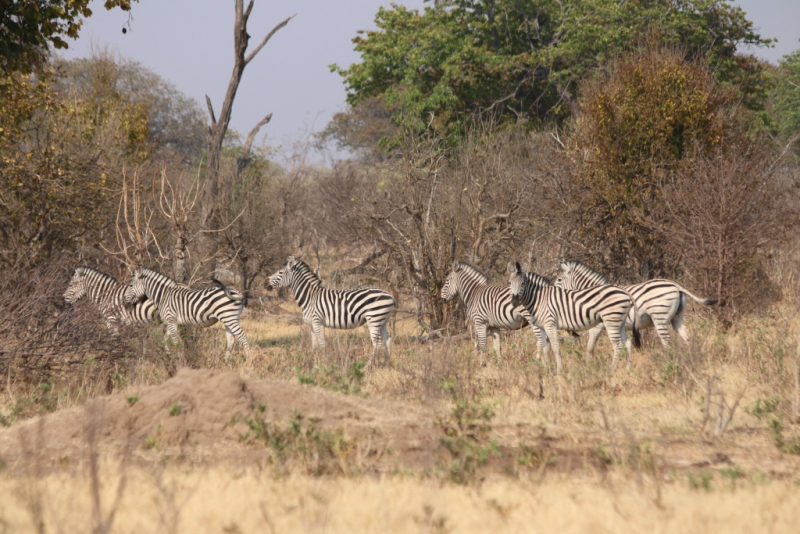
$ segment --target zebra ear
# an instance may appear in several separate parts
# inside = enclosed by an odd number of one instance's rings
[[[287,259],[286,265],[290,267],[295,265],[297,261],[295,257],[293,256],[289,256]]]
[[[461,263],[457,260],[453,262],[452,267],[452,271],[457,272],[459,272],[461,268]]]
[[[519,262],[515,262],[516,272],[518,274],[522,274],[522,270],[521,266]]]
[[[560,270],[566,272],[570,271],[569,270],[569,266],[565,261],[561,261],[560,264]]]
[[[507,270],[509,274],[513,274],[516,272],[516,268],[515,267],[514,262],[509,262],[507,269]]]

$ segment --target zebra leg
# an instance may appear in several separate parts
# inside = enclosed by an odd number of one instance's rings
[[[549,340],[556,358],[557,375],[560,375],[562,368],[562,362],[560,350],[560,341],[558,335],[558,330],[554,322],[544,324],[544,328],[547,339]]]
[[[181,347],[180,339],[178,331],[178,326],[177,322],[167,320],[167,326],[166,324],[167,335],[172,341],[172,342],[175,347]]]
[[[225,325],[226,333],[226,344],[227,342],[225,357],[226,361],[230,356],[234,342],[234,338],[239,340],[248,360],[251,358],[251,352],[247,338],[238,321],[238,316],[231,318],[224,318],[221,322]]]
[[[320,321],[314,321],[311,326],[312,342],[312,348],[314,345],[314,341],[316,338],[316,347],[320,349],[324,349],[326,347],[326,343],[324,333],[324,324]]]
[[[484,357],[484,353],[486,350],[487,345],[486,341],[487,329],[486,324],[481,321],[475,321],[474,324],[476,334],[477,342],[477,349],[480,355],[480,365],[483,366],[485,365]]]
[[[617,324],[618,318],[604,318],[605,329],[614,350],[611,368],[612,373],[616,368],[619,361],[619,352],[623,345],[623,340],[627,339],[625,331],[625,323],[624,316],[619,320],[619,324]]]
[[[385,348],[385,361],[387,365],[390,360],[391,348],[391,338],[389,334],[388,328],[388,324],[384,323],[381,328],[381,336],[383,344]]]
[[[499,329],[495,328],[489,328],[488,333],[492,336],[493,342],[493,347],[496,354],[499,360],[502,360],[501,351],[501,346],[500,333]]]
[[[683,310],[681,310],[673,317],[671,322],[672,326],[683,340],[688,344],[690,341],[690,334],[687,328],[684,323],[684,314]]]
[[[605,327],[604,323],[601,322],[589,331],[589,337],[586,352],[587,352],[587,356],[592,357],[597,342]]]
[[[658,317],[650,316],[650,319],[653,324],[656,331],[658,337],[661,342],[664,349],[668,348],[670,343],[669,322],[666,317],[660,315]]]
[[[232,350],[234,343],[235,337],[228,327],[225,325],[226,344],[226,348],[224,357],[225,361],[228,361],[231,355]]]

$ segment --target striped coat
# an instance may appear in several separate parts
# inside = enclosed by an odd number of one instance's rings
[[[361,288],[349,290],[335,290],[324,288],[318,276],[302,261],[290,255],[284,267],[269,277],[269,283],[272,288],[290,287],[297,302],[301,308],[304,322],[310,325],[312,337],[312,348],[325,348],[324,328],[351,329],[367,324],[373,346],[373,361],[381,345],[385,346],[385,360],[389,361],[391,349],[391,339],[389,335],[387,325],[395,306],[395,299],[386,291],[375,288]]]
[[[548,340],[553,346],[557,362],[557,371],[562,371],[558,330],[583,331],[591,328],[600,323],[604,324],[608,335],[614,349],[612,371],[617,367],[620,349],[626,346],[629,360],[630,349],[625,330],[625,321],[631,308],[635,306],[633,299],[626,291],[616,286],[606,285],[579,291],[570,291],[551,285],[548,280],[535,273],[523,273],[519,264],[509,264],[509,286],[512,297],[526,307],[535,324],[543,329]],[[639,346],[638,324],[634,321],[632,332],[634,345]]]
[[[136,303],[132,306],[126,306],[124,302],[124,294],[127,286],[120,284],[111,275],[87,266],[77,266],[74,271],[68,286],[63,295],[66,302],[72,305],[83,298],[88,298],[100,311],[109,330],[114,333],[118,333],[120,325],[130,325],[139,326],[147,324],[153,321],[157,312],[156,306],[152,300],[146,299]]]

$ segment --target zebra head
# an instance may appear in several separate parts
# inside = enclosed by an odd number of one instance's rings
[[[290,287],[293,279],[293,271],[299,262],[293,256],[289,256],[286,263],[283,268],[282,268],[269,277],[269,286],[276,289],[282,287]]]
[[[124,294],[124,303],[127,305],[132,305],[146,298],[146,286],[147,274],[143,268],[138,268],[134,271],[132,279]]]
[[[554,283],[555,286],[563,289],[570,290],[578,289],[575,284],[574,267],[573,262],[561,262],[557,276]]]
[[[519,300],[523,295],[525,288],[526,277],[525,277],[519,262],[510,262],[508,266],[509,278],[509,287],[512,300],[512,304]]]
[[[66,290],[63,294],[64,300],[69,304],[73,304],[82,298],[87,295],[87,283],[85,270],[80,266],[75,268],[73,275]]]
[[[459,287],[458,274],[461,270],[461,264],[458,262],[454,262],[453,266],[442,287],[441,292],[441,298],[446,301],[449,301],[456,297],[459,293]]]

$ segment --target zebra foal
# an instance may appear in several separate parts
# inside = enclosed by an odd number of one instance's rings
[[[244,299],[237,291],[216,280],[217,287],[193,290],[180,286],[177,282],[166,276],[146,268],[138,268],[134,271],[133,278],[124,293],[125,304],[132,304],[146,298],[154,302],[162,319],[167,324],[167,333],[175,345],[181,345],[178,333],[178,325],[187,324],[208,327],[219,321],[226,327],[226,346],[225,359],[229,359],[235,338],[241,342],[249,361],[251,353],[247,338],[239,324],[239,320],[244,304]]]
[[[600,323],[604,324],[608,335],[614,349],[614,354],[611,370],[615,370],[619,359],[619,352],[623,346],[627,348],[627,359],[630,364],[630,348],[625,330],[625,321],[631,309],[635,304],[631,296],[624,290],[615,286],[605,285],[579,291],[571,291],[551,285],[547,279],[535,273],[523,273],[519,263],[509,263],[509,289],[513,298],[527,309],[534,323],[543,330],[555,353],[558,374],[562,367],[558,329],[577,331],[587,330]],[[638,323],[634,320],[632,327],[633,346],[640,346]]]
[[[500,329],[517,330],[525,327],[529,322],[532,326],[537,340],[537,358],[546,347],[541,331],[527,318],[529,314],[523,306],[514,306],[508,286],[488,285],[488,278],[474,266],[463,262],[455,262],[441,289],[441,298],[447,302],[460,295],[466,309],[467,315],[474,325],[477,339],[476,347],[480,354],[480,364],[484,365],[483,354],[487,348],[487,333],[492,336],[494,351],[501,358]]]
[[[311,327],[312,348],[325,348],[324,328],[351,329],[366,324],[373,344],[373,361],[382,343],[385,348],[385,361],[390,361],[391,341],[387,325],[395,306],[395,299],[386,291],[375,288],[361,288],[349,290],[332,290],[323,287],[320,278],[302,261],[290,256],[283,267],[268,278],[271,288],[290,287],[295,299],[302,310],[303,321]]]
[[[713,305],[717,301],[713,299],[704,299],[694,295],[678,283],[665,279],[655,279],[642,283],[623,287],[634,299],[638,313],[637,321],[640,331],[653,326],[663,346],[667,348],[670,342],[670,324],[687,344],[690,337],[689,332],[684,323],[684,317],[687,301],[687,296],[704,305]],[[555,285],[569,290],[585,289],[608,283],[606,278],[583,263],[576,261],[562,261]],[[590,331],[587,352],[591,353],[603,329],[604,325],[600,324]],[[632,328],[634,318],[632,310],[626,321],[626,328]]]
[[[63,295],[64,300],[69,304],[74,304],[82,298],[87,298],[100,310],[108,330],[115,334],[119,333],[119,324],[139,326],[147,324],[154,320],[157,310],[153,301],[148,299],[143,300],[131,306],[125,306],[124,295],[127,286],[120,283],[111,275],[87,266],[79,266],[74,269],[73,275]]]

